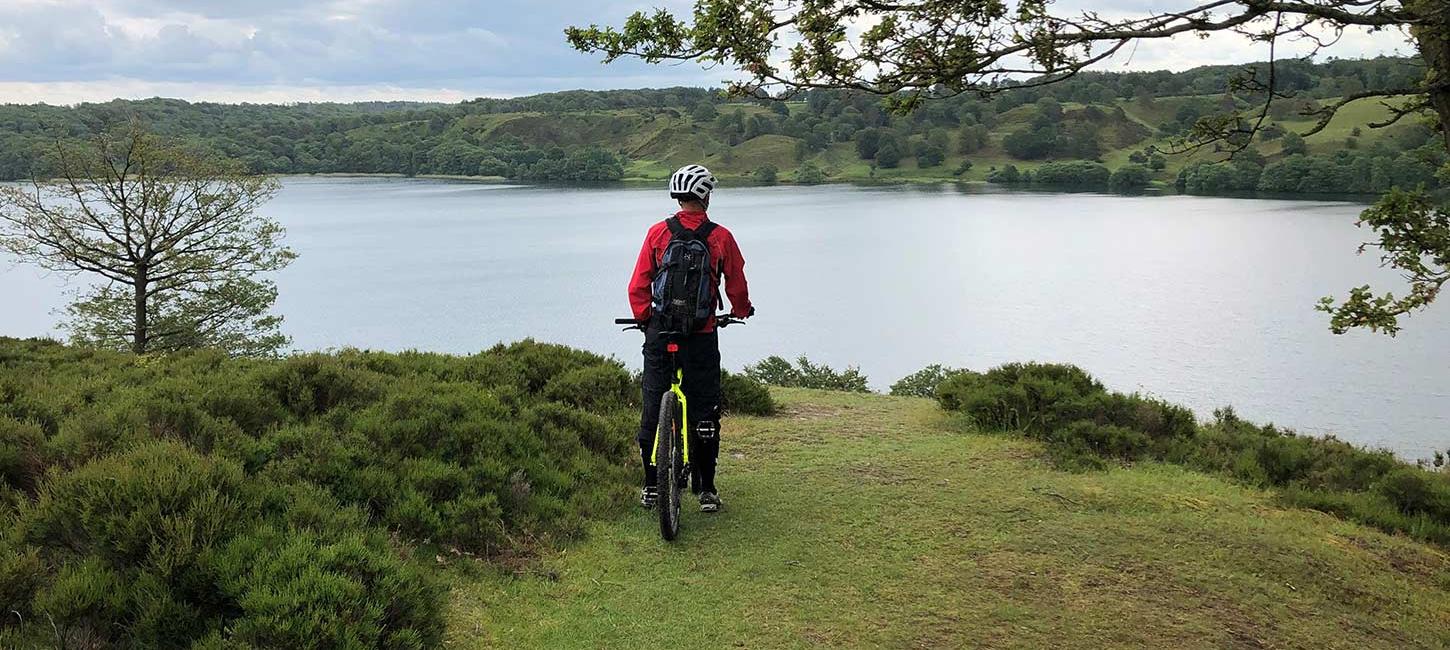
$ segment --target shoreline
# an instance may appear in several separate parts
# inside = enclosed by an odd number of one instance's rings
[[[1333,193],[1268,193],[1246,192],[1215,194],[1192,194],[1179,192],[1169,184],[1157,183],[1139,192],[1119,193],[1101,189],[1045,185],[1028,183],[1002,184],[979,180],[954,180],[924,177],[865,178],[832,178],[820,183],[802,184],[783,179],[774,183],[759,183],[747,176],[720,176],[736,187],[816,187],[831,186],[922,187],[950,185],[978,190],[989,189],[1010,192],[1060,194],[1091,194],[1135,198],[1182,196],[1188,197],[1295,201],[1327,201],[1371,205],[1379,194]],[[359,178],[443,180],[464,182],[509,184],[524,186],[581,186],[638,185],[663,182],[667,177],[630,176],[615,180],[562,183],[516,180],[500,176],[484,176],[429,174],[408,175],[399,173],[375,172],[274,173],[277,178]]]

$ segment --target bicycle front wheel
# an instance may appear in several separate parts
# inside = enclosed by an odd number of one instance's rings
[[[655,440],[655,458],[657,470],[658,507],[661,537],[667,541],[674,540],[679,533],[681,501],[681,488],[679,480],[683,469],[680,433],[683,429],[681,407],[678,396],[668,390],[661,398],[659,423]]]

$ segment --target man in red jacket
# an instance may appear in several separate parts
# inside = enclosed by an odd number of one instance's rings
[[[719,447],[720,354],[713,316],[700,330],[679,341],[679,358],[683,372],[682,388],[688,400],[689,429],[696,433],[691,450],[691,488],[698,496],[702,512],[716,513],[722,506],[714,480]],[[646,339],[643,348],[643,412],[638,438],[644,470],[644,486],[641,492],[641,506],[653,507],[657,496],[657,472],[650,462],[652,445],[659,418],[658,404],[671,383],[672,369],[657,322],[645,327]],[[746,318],[755,313],[749,298],[742,254],[731,232],[716,223],[705,238],[712,262],[713,296],[718,305],[722,274],[733,317]],[[672,234],[667,220],[654,225],[647,233],[629,284],[629,298],[635,319],[648,322],[652,314],[652,284]],[[709,220],[706,211],[717,179],[701,165],[687,165],[671,175],[670,196],[678,201],[681,210],[672,217],[687,230],[696,231]]]

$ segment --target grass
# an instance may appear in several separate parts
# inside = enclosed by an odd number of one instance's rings
[[[651,513],[642,511],[592,525],[586,540],[503,570],[466,562],[455,569],[447,645],[454,648],[575,647],[645,647],[666,638],[677,647],[1343,647],[1370,648],[1443,647],[1450,643],[1450,559],[1441,550],[1314,512],[1280,507],[1271,495],[1167,465],[1148,464],[1100,473],[1071,474],[1050,468],[1038,444],[1015,436],[967,431],[928,400],[776,389],[784,414],[775,418],[732,418],[726,426],[720,482],[728,509],[713,518],[688,511],[680,541],[662,543]]]

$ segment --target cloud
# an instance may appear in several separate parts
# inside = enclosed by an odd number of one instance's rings
[[[573,88],[608,88],[677,85],[719,85],[730,73],[726,69],[706,70],[695,64],[651,66],[634,60],[601,66],[597,56],[575,52],[563,41],[564,26],[595,23],[615,24],[631,12],[662,4],[643,0],[312,0],[0,0],[0,95],[0,101],[67,103],[78,97],[100,99],[158,94],[194,99],[273,101],[280,99],[443,98],[523,94]],[[1146,43],[1114,59],[1105,69],[1179,69],[1210,63],[1228,63],[1265,58],[1263,48],[1240,36],[1220,35],[1207,40],[1180,38],[1171,43]],[[1333,53],[1353,57],[1391,51],[1403,41],[1403,35],[1351,34]],[[1169,0],[1064,0],[1061,8],[1088,7],[1103,13],[1160,10],[1177,4]],[[690,0],[664,0],[663,7],[688,11]]]

